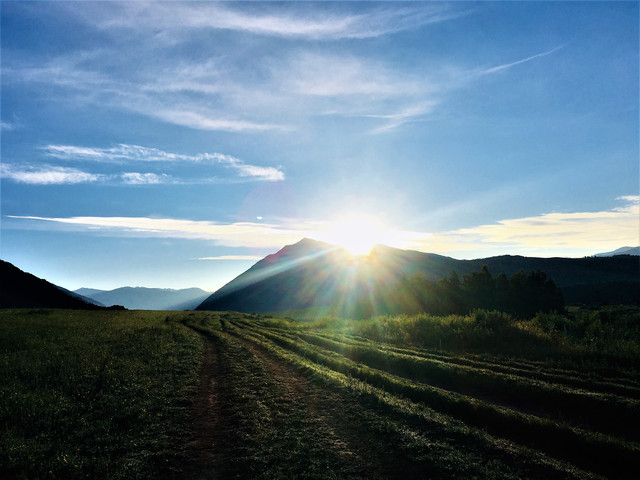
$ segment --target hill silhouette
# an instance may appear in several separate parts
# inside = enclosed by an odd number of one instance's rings
[[[286,246],[276,253],[269,255],[214,293],[199,306],[198,310],[233,310],[243,312],[273,312],[303,309],[355,302],[367,296],[372,296],[384,286],[418,274],[433,282],[449,276],[453,272],[460,276],[480,271],[485,265],[494,274],[514,275],[519,272],[543,271],[564,293],[566,303],[637,303],[640,286],[640,258],[627,255],[606,257],[564,258],[542,258],[506,255],[472,260],[459,260],[445,256],[377,245],[367,257],[354,257],[340,247],[304,238],[298,243]]]
[[[627,247],[622,247],[610,252],[598,253],[593,256],[600,257],[604,257],[620,255],[631,255],[640,256],[640,246],[633,247],[625,246]]]
[[[49,308],[72,309],[88,309],[93,310],[102,308],[89,300],[51,283],[21,270],[8,262],[0,260],[0,308]]]
[[[102,290],[86,288],[75,290],[75,293],[82,295],[102,304],[107,306],[114,305],[122,305],[129,309],[152,310],[189,310],[194,309],[205,299],[211,294],[199,288],[177,289],[145,288],[146,287],[122,287],[111,290]]]

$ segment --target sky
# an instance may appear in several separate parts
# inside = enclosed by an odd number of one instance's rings
[[[207,2],[1,2],[1,220],[0,258],[68,289],[132,286],[217,289],[268,254],[305,237],[341,243],[346,235],[359,235],[375,242],[463,259],[503,255],[579,257],[640,244],[638,2]]]

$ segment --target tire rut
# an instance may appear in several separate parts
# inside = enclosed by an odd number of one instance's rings
[[[218,351],[214,342],[205,335],[200,335],[204,343],[204,353],[199,378],[199,387],[193,403],[191,414],[191,427],[192,435],[185,447],[183,454],[183,460],[180,470],[173,478],[205,479],[213,479],[220,478],[218,473],[222,458],[220,447],[224,439],[219,427],[221,415],[218,380],[220,373]]]
[[[263,364],[276,381],[286,390],[287,396],[294,404],[289,408],[300,409],[306,411],[306,421],[316,433],[318,442],[323,442],[336,453],[345,465],[345,471],[337,472],[338,478],[354,478],[383,479],[394,478],[396,473],[394,466],[382,464],[381,460],[389,453],[384,447],[385,441],[372,434],[365,422],[360,420],[357,412],[362,408],[351,400],[345,398],[334,392],[318,387],[298,372],[294,366],[289,365],[274,357],[267,351],[243,337],[236,336]]]

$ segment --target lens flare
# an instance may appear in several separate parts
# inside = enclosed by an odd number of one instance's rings
[[[387,229],[377,220],[365,215],[351,214],[329,223],[329,229],[322,236],[322,240],[332,244],[338,245],[346,249],[354,256],[364,256],[369,254],[374,246],[379,243],[384,243],[388,233]]]

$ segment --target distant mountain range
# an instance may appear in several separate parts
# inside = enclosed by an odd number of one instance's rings
[[[600,257],[607,257],[619,255],[627,255],[640,256],[640,246],[636,247],[622,247],[611,252],[600,253],[593,256]]]
[[[109,291],[86,288],[82,288],[72,292],[21,270],[8,262],[0,260],[0,308],[49,308],[72,309],[87,309],[94,310],[121,306],[131,309],[160,310],[183,310],[194,309],[211,294],[198,288],[181,289],[181,290],[133,287],[124,287]]]
[[[135,287],[124,287],[109,291],[85,288],[72,292],[23,271],[0,259],[0,308],[59,308],[98,309],[118,305],[131,309],[164,310],[233,310],[243,312],[277,312],[328,306],[337,298],[359,298],[372,292],[372,285],[388,284],[419,273],[432,281],[447,277],[454,271],[460,276],[479,271],[485,264],[494,276],[503,273],[510,276],[520,271],[543,271],[561,288],[567,304],[640,303],[640,247],[624,247],[615,251],[582,258],[541,258],[506,255],[474,260],[458,260],[444,256],[377,245],[367,257],[354,258],[345,249],[314,240],[304,239],[261,260],[213,294],[197,288],[177,290]]]
[[[193,310],[211,294],[199,288],[177,289],[179,290],[169,289],[134,287],[123,287],[112,290],[102,290],[87,288],[81,288],[73,292],[83,296],[103,305],[107,306],[114,305],[122,305],[128,309],[151,310]]]
[[[503,273],[510,276],[520,271],[543,271],[561,288],[567,303],[638,303],[640,299],[640,258],[628,255],[602,256],[579,258],[541,258],[506,255],[474,260],[458,260],[440,255],[400,249],[379,245],[374,248],[369,256],[355,259],[345,250],[335,246],[309,239],[304,239],[293,245],[286,246],[276,253],[269,255],[214,293],[199,306],[198,310],[233,310],[243,312],[274,312],[310,308],[330,305],[338,297],[367,295],[372,284],[392,282],[421,272],[429,280],[435,281],[448,276],[454,271],[460,276],[478,271],[486,264],[493,276]]]
[[[94,304],[90,300],[23,271],[8,262],[0,260],[0,308],[50,308],[73,309],[98,309],[103,308]]]

